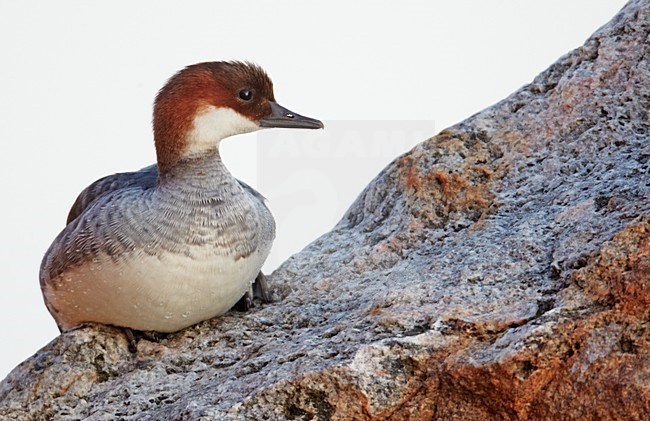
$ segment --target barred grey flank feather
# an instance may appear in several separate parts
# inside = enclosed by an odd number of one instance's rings
[[[70,213],[70,222],[59,235],[45,255],[41,265],[41,284],[52,282],[70,267],[105,253],[117,260],[129,254],[155,255],[165,251],[191,256],[189,245],[213,245],[214,255],[231,256],[234,260],[246,257],[259,248],[269,246],[275,235],[275,223],[260,194],[246,184],[231,176],[216,151],[211,155],[181,162],[158,181],[157,165],[152,165],[135,172],[117,174],[102,178],[85,189],[79,196]]]

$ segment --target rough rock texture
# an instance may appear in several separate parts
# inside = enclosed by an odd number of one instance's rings
[[[648,419],[650,415],[650,82],[650,1],[634,0],[581,47],[567,55],[509,98],[432,138],[395,160],[366,188],[337,227],[285,263],[271,278],[277,301],[246,314],[233,313],[172,335],[158,343],[141,340],[136,356],[129,354],[123,333],[108,327],[86,327],[60,336],[14,370],[0,386],[0,418],[185,419],[239,418],[260,419],[595,419]]]

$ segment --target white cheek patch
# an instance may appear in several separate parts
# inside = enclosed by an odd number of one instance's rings
[[[252,132],[261,129],[258,125],[239,113],[230,108],[224,107],[220,107],[208,106],[201,110],[194,119],[192,128],[188,135],[188,153],[197,153],[214,149],[224,138],[235,135]]]

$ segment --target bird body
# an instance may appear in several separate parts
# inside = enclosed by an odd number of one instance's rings
[[[271,81],[260,68],[246,63],[203,63],[186,68],[171,79],[158,95],[154,109],[154,132],[158,163],[135,172],[116,174],[96,181],[81,193],[70,211],[67,225],[50,246],[41,264],[40,279],[45,304],[62,331],[86,322],[96,322],[140,330],[172,332],[226,312],[248,292],[270,251],[275,234],[274,221],[260,194],[231,175],[219,156],[218,145],[223,138],[268,127],[321,128],[323,123],[290,112],[274,103]],[[258,104],[251,104],[255,94]]]

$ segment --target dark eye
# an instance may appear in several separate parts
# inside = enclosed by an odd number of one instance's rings
[[[239,97],[243,100],[248,101],[253,98],[253,91],[248,89],[242,89],[239,93]]]

